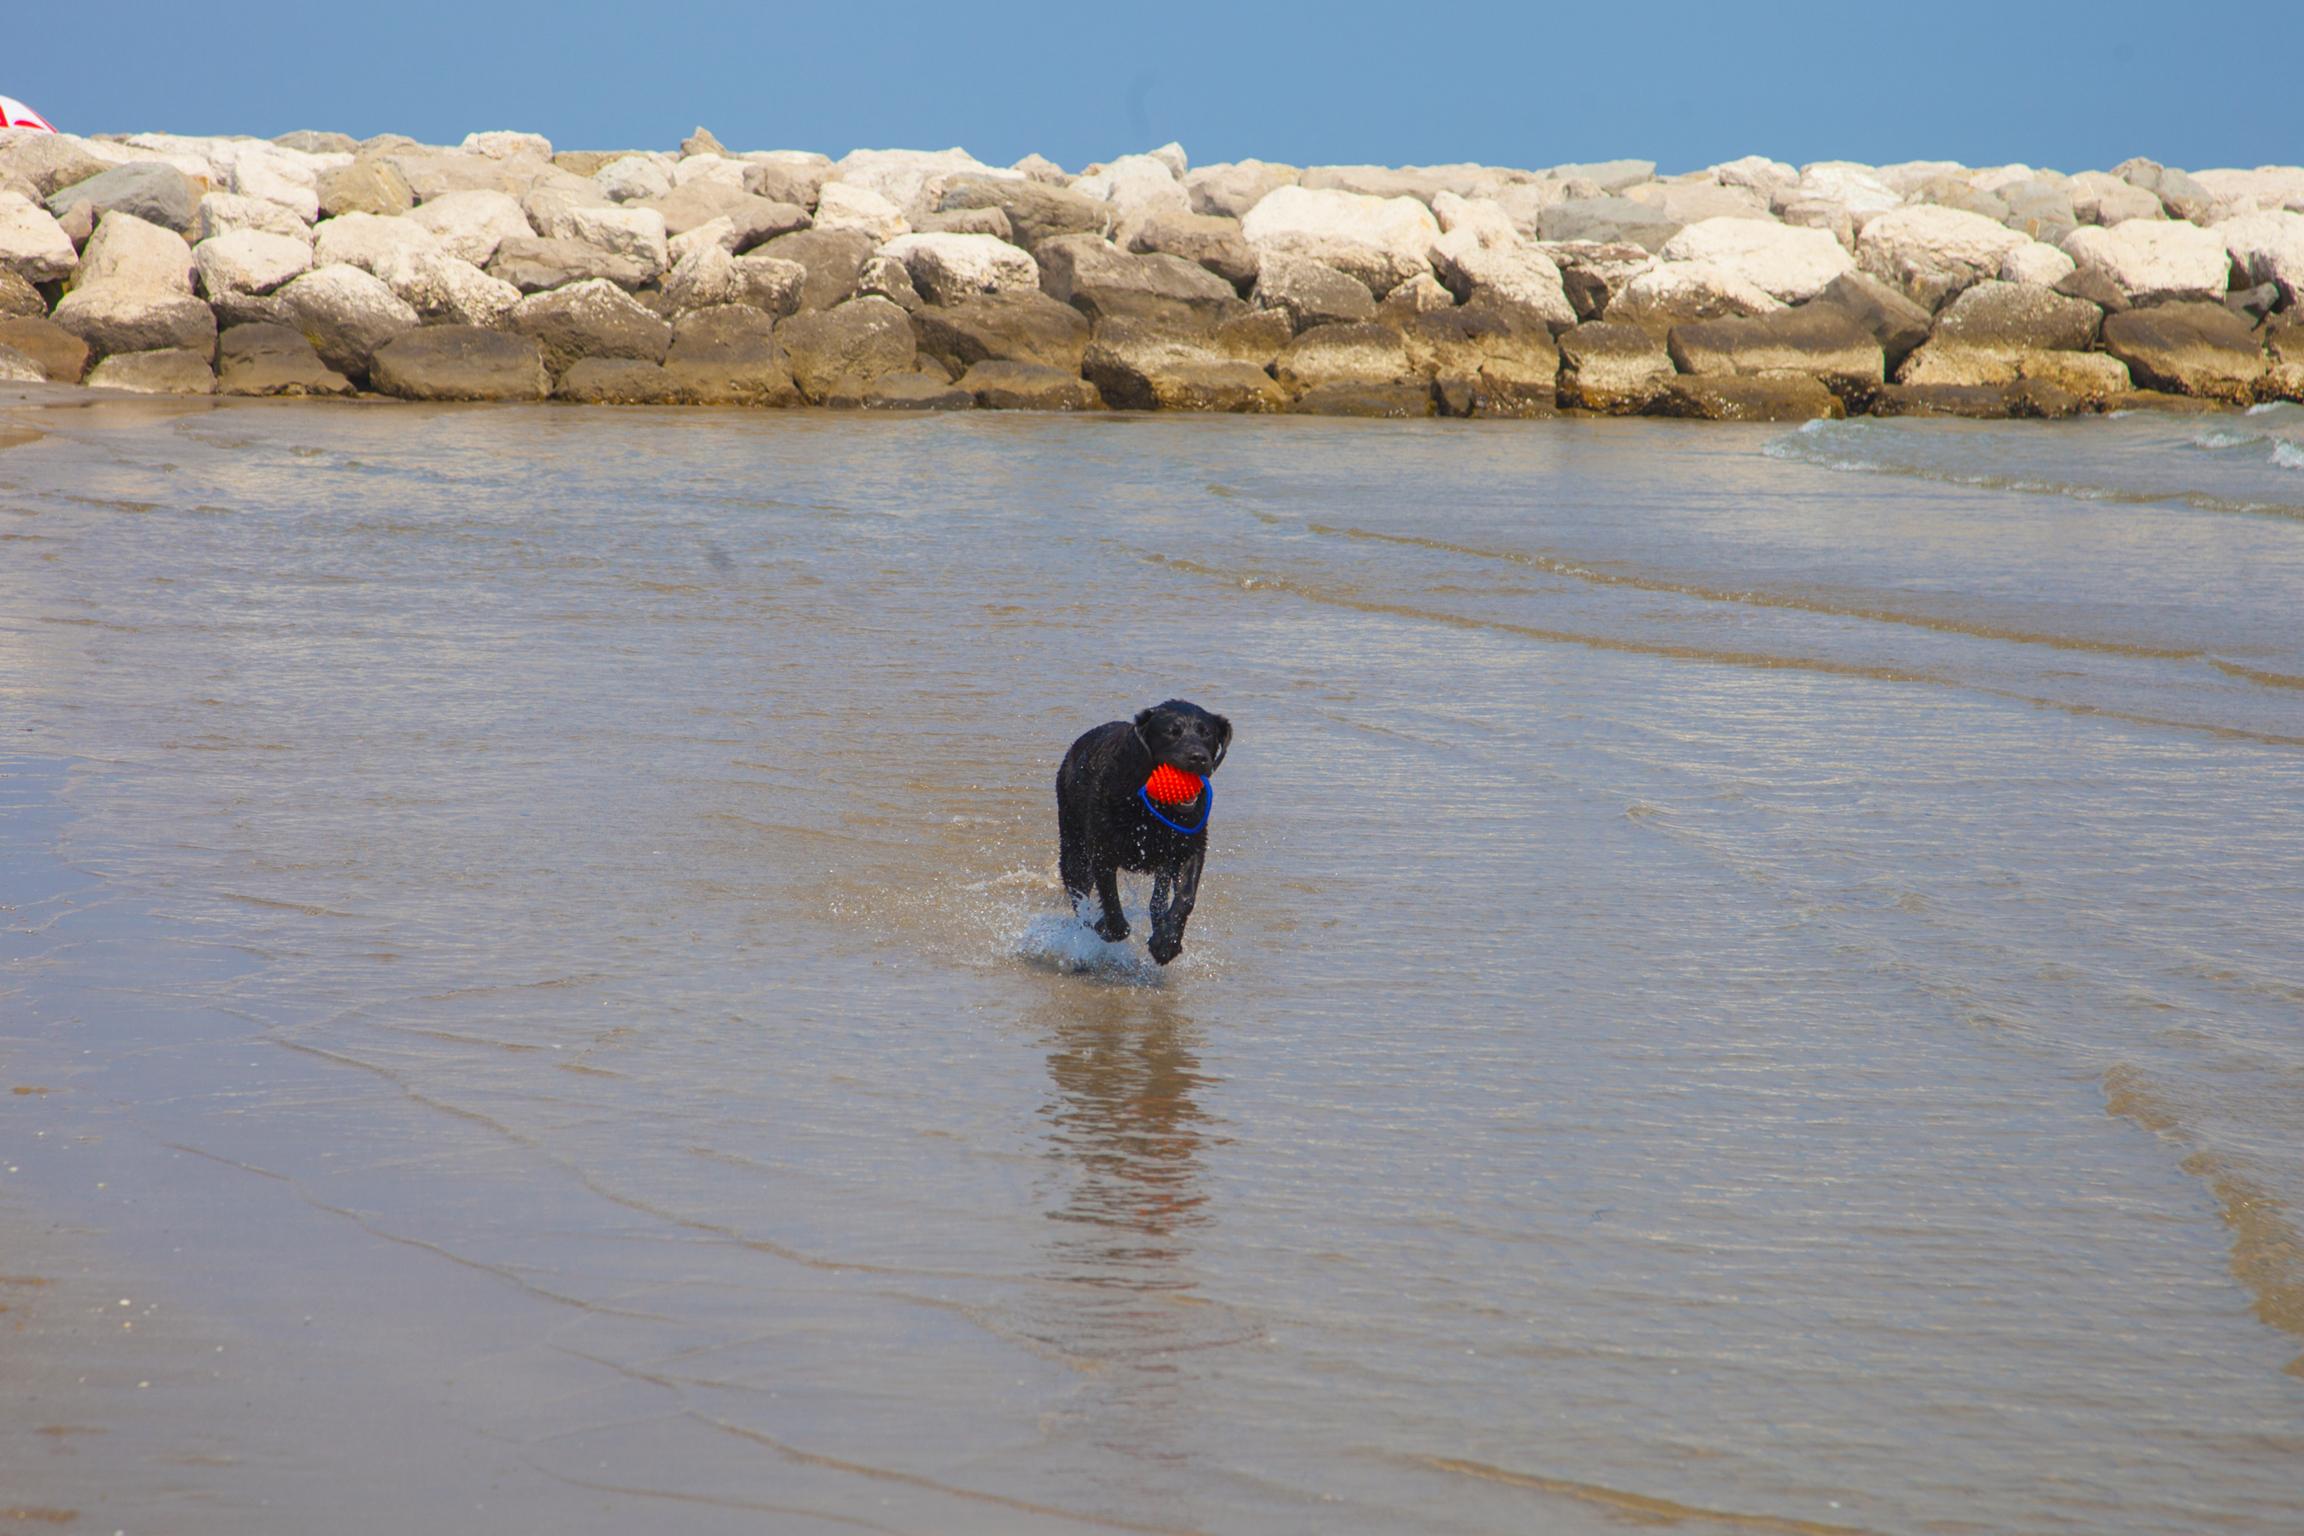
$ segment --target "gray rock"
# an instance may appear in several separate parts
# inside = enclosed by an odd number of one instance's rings
[[[339,264],[319,267],[284,286],[276,295],[328,366],[356,381],[364,380],[374,352],[392,338],[421,324],[419,314],[378,278],[359,268]]]
[[[784,407],[799,404],[800,397],[769,315],[751,306],[735,305],[692,311],[676,321],[672,343],[664,362],[664,373],[675,396],[693,404],[756,407]]]
[[[998,361],[1042,366],[1078,376],[1089,339],[1089,324],[1079,311],[1044,294],[1010,293],[964,299],[950,306],[924,306],[912,315],[920,350],[962,372],[981,362]]]
[[[2135,380],[2146,388],[2239,404],[2255,402],[2268,377],[2269,363],[2264,342],[2245,320],[2220,304],[2184,301],[2110,316],[2103,324],[2104,349],[2128,366]]]
[[[1592,411],[1626,414],[1643,410],[1659,398],[1676,373],[1663,342],[1644,328],[1629,324],[1600,321],[1581,324],[1557,338],[1562,367],[1558,386],[1561,404]]]
[[[959,378],[957,387],[971,395],[979,408],[999,410],[1082,411],[1101,409],[1103,402],[1095,386],[1073,372],[1028,362],[989,360],[974,364]]]
[[[853,398],[838,392],[824,403],[836,406],[877,411],[947,411],[975,409],[975,396],[938,373],[902,372],[878,376]]]
[[[1243,297],[1258,276],[1258,259],[1236,220],[1214,215],[1162,212],[1144,219],[1129,232],[1128,247],[1132,252],[1166,254],[1193,261],[1223,280]]]
[[[1985,280],[1962,291],[1936,318],[1931,338],[1936,343],[2007,354],[2035,351],[2085,351],[2095,344],[2103,319],[2103,311],[2092,303],[2058,293],[2042,285]]]
[[[1405,325],[1402,336],[1414,368],[1443,386],[1440,399],[1447,414],[1525,419],[1556,415],[1561,357],[1548,325],[1478,305],[1419,314]]]
[[[405,177],[390,162],[370,158],[321,173],[318,184],[319,210],[324,219],[355,212],[394,217],[406,212],[415,205],[415,196]]]
[[[1383,384],[1411,378],[1415,372],[1400,331],[1371,322],[1317,325],[1299,334],[1277,359],[1276,372],[1281,382],[1303,391],[1324,384]]]
[[[1289,398],[1269,374],[1252,364],[1220,357],[1206,347],[1178,337],[1163,328],[1137,320],[1119,319],[1100,324],[1084,359],[1082,372],[1114,409],[1268,413],[1285,410]]]
[[[1633,277],[1653,264],[1651,251],[1630,242],[1559,242],[1542,244],[1536,248],[1560,270],[1562,287],[1580,321],[1598,320]]]
[[[516,236],[502,241],[486,265],[486,273],[530,295],[595,280],[607,281],[625,289],[641,288],[656,275],[651,263],[643,259],[611,252],[581,240]]]
[[[456,191],[496,191],[517,199],[527,193],[542,173],[553,168],[548,159],[528,154],[500,158],[451,150],[417,148],[384,150],[380,156],[402,176],[420,205]]]
[[[1377,304],[1369,288],[1356,278],[1308,258],[1277,254],[1263,262],[1250,300],[1258,309],[1283,313],[1296,331],[1319,325],[1368,321],[1376,318]]]
[[[662,365],[635,357],[583,358],[572,365],[561,378],[554,392],[556,398],[577,403],[617,405],[663,405],[681,403],[674,383]]]
[[[1413,419],[1431,416],[1436,411],[1432,386],[1419,381],[1399,381],[1388,383],[1326,383],[1309,388],[1288,407],[1293,414],[1380,419]],[[1477,408],[1468,403],[1464,414],[1474,414]]]
[[[1667,351],[1681,373],[1696,376],[1757,376],[1796,372],[1813,376],[1837,394],[1867,396],[1884,381],[1883,347],[1853,315],[1836,305],[1813,305],[1761,315],[1695,322],[1671,328]]]
[[[117,389],[150,394],[203,395],[216,393],[217,379],[204,353],[187,349],[162,349],[111,354],[98,363],[86,378],[87,387]]]
[[[1637,244],[1653,253],[1682,228],[1682,222],[1658,209],[1621,197],[1564,200],[1544,208],[1538,217],[1538,235],[1546,242],[1578,241]]]
[[[594,279],[522,298],[507,318],[508,329],[541,342],[546,364],[557,377],[584,358],[636,358],[652,364],[662,363],[672,339],[672,327],[610,281]]]
[[[2045,244],[2058,245],[2079,225],[2069,188],[2040,177],[2002,190],[2001,194],[2009,210],[2003,222],[2011,229]]]
[[[801,311],[827,310],[857,296],[862,267],[877,249],[872,237],[859,231],[810,229],[776,237],[757,249],[759,254],[798,263],[808,273],[798,300]]]
[[[777,161],[754,161],[746,165],[743,174],[743,191],[767,200],[800,206],[804,210],[813,210],[817,204],[828,170],[825,165]]]
[[[901,308],[881,297],[868,296],[847,301],[831,309],[805,311],[782,324],[777,331],[797,386],[812,403],[823,403],[836,395],[859,395],[881,376],[912,371],[918,351],[912,323]]]
[[[1427,274],[1420,274],[1394,287],[1377,302],[1377,317],[1387,323],[1403,326],[1418,315],[1443,311],[1456,307],[1457,300],[1439,280]]]
[[[1295,329],[1288,317],[1281,311],[1252,311],[1221,321],[1208,336],[1206,344],[1210,352],[1223,359],[1247,362],[1260,369],[1269,371],[1294,337]]]
[[[2304,401],[2304,314],[2292,310],[2267,320],[2255,333],[2267,351],[2269,366],[2261,391],[2267,400]],[[0,329],[0,340],[5,340],[5,331]]]
[[[1244,218],[1264,196],[1282,186],[1299,184],[1302,173],[1297,167],[1251,159],[1239,162],[1198,168],[1188,172],[1183,180],[1194,212],[1237,219]]]
[[[342,375],[327,368],[303,333],[289,326],[259,323],[233,326],[223,331],[217,342],[219,392],[227,395],[269,396],[351,395],[354,386]]]
[[[1887,283],[1866,273],[1848,273],[1832,281],[1809,306],[1830,305],[1846,311],[1881,345],[1886,369],[1893,373],[1909,354],[1927,340],[1931,329],[1931,313]]]
[[[380,392],[411,400],[538,400],[546,397],[551,383],[536,339],[460,324],[424,327],[393,338],[376,351],[370,367],[371,384]]]
[[[1013,228],[1004,211],[996,207],[985,207],[923,213],[912,221],[916,232],[941,233],[983,234],[1013,244],[1017,244]]]
[[[715,181],[695,180],[668,193],[632,206],[654,209],[663,217],[668,234],[676,236],[725,216],[735,225],[734,254],[746,251],[776,237],[808,228],[812,221],[808,211],[796,203],[770,200]]]
[[[0,319],[0,343],[30,357],[50,382],[78,383],[87,369],[90,356],[89,345],[74,334],[42,316],[11,316]]]
[[[2083,400],[2053,385],[2038,381],[2020,381],[1993,385],[1899,384],[1887,385],[1871,400],[1871,414],[1884,417],[1949,417],[1979,419],[2001,419],[2015,417],[2053,418],[2073,416],[2087,407]]]
[[[1041,266],[1041,289],[1053,298],[1073,305],[1092,319],[1123,316],[1193,318],[1206,327],[1244,308],[1231,284],[1196,263],[1168,254],[1132,254],[1095,235],[1062,235],[1043,240],[1035,251]]]
[[[1603,193],[1615,193],[1655,178],[1656,162],[1641,160],[1615,160],[1595,163],[1558,165],[1543,172],[1541,179],[1555,181],[1583,180],[1595,183]]]
[[[2279,308],[2282,301],[2282,291],[2276,283],[2264,282],[2249,288],[2232,290],[2222,300],[2226,307],[2254,321],[2263,319]],[[0,286],[4,286],[5,279],[0,279]],[[0,309],[4,309],[6,304],[0,302]]]
[[[331,131],[297,130],[273,137],[272,142],[280,147],[310,154],[357,153],[360,142],[349,135]]]
[[[34,198],[45,200],[58,191],[102,174],[110,167],[81,149],[77,143],[61,135],[33,130],[0,131],[0,182],[17,181],[28,185]]]
[[[910,270],[902,261],[890,256],[876,255],[867,260],[860,272],[858,281],[859,293],[884,297],[910,313],[920,310],[924,303],[911,277]],[[803,283],[805,279],[805,269],[801,269]]]
[[[2128,160],[2113,168],[2113,174],[2154,195],[2170,217],[2205,225],[2213,221],[2218,210],[2218,200],[2208,189],[2186,173],[2140,157]]]
[[[1846,412],[1841,400],[1821,383],[1805,375],[1787,374],[1762,377],[1720,376],[1674,378],[1666,384],[1663,394],[1649,407],[1652,414],[1703,420],[1746,422],[1786,422],[1842,418]]]
[[[83,340],[96,355],[157,350],[187,350],[203,355],[213,353],[217,321],[211,307],[186,293],[118,284],[105,284],[75,290],[64,297],[53,314],[54,323]]]
[[[100,221],[103,214],[118,210],[183,235],[192,228],[201,192],[193,182],[171,165],[159,162],[140,162],[117,167],[63,187],[47,199],[48,212],[61,219],[72,210],[86,208],[90,217]]]
[[[1009,221],[1014,241],[1028,250],[1035,250],[1044,241],[1061,235],[1085,233],[1102,234],[1112,207],[1071,189],[1037,182],[964,175],[949,179],[935,211],[942,212],[997,207]]]

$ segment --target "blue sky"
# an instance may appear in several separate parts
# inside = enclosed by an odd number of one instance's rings
[[[1255,155],[1298,163],[1479,161],[1520,167],[1632,155],[1682,170],[1755,151],[1785,160],[1942,158],[2090,169],[2140,153],[2183,167],[2304,162],[2304,116],[2265,57],[2279,26],[2136,2],[1974,9],[1891,6],[1244,4],[1074,5],[756,4],[393,0],[354,7],[96,1],[41,11],[37,46],[0,51],[0,86],[70,130],[279,133],[304,126],[453,142],[474,128],[533,128],[567,148],[672,147],[699,122],[736,148],[965,147],[997,163],[1037,150],[1070,167],[1178,138],[1197,163]]]

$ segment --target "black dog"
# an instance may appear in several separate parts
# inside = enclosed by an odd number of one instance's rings
[[[1153,874],[1151,956],[1164,966],[1181,952],[1183,931],[1194,906],[1205,857],[1207,819],[1213,795],[1204,783],[1195,800],[1156,806],[1143,791],[1155,768],[1163,764],[1204,780],[1223,761],[1234,733],[1230,721],[1183,700],[1169,700],[1126,721],[1109,722],[1082,735],[1065,754],[1057,779],[1061,879],[1076,906],[1093,888],[1103,911],[1094,931],[1110,943],[1125,939],[1129,932],[1116,888],[1121,869]]]

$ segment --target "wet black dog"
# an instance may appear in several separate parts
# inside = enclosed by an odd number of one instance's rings
[[[1107,941],[1118,942],[1129,934],[1116,886],[1122,869],[1153,874],[1151,956],[1164,966],[1181,952],[1183,931],[1194,906],[1205,857],[1207,816],[1213,796],[1207,786],[1190,802],[1155,806],[1141,793],[1155,768],[1162,764],[1204,779],[1223,761],[1234,733],[1230,721],[1183,700],[1169,700],[1128,720],[1109,722],[1082,735],[1065,754],[1057,779],[1061,879],[1075,906],[1093,889],[1103,910],[1094,930]]]

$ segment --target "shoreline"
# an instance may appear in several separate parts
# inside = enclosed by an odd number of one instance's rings
[[[1766,422],[1876,415],[2047,418],[2192,401],[2232,405],[2304,399],[2304,168],[2180,171],[2144,159],[2070,175],[2023,166],[1784,164],[1752,156],[1669,177],[1644,160],[1548,168],[1194,165],[1177,144],[1070,173],[1037,155],[1001,168],[955,150],[731,151],[701,127],[675,151],[563,151],[533,133],[475,133],[455,147],[301,131],[272,140],[0,131],[0,380],[143,392],[917,410],[1141,410],[1532,419],[1570,412]]]

